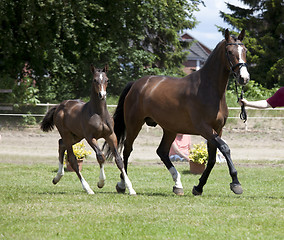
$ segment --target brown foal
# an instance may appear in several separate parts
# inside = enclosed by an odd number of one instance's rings
[[[103,70],[96,69],[91,65],[91,70],[93,74],[93,79],[91,89],[91,94],[90,101],[86,103],[79,100],[67,100],[52,108],[48,111],[41,124],[41,129],[46,132],[51,131],[55,125],[61,135],[61,139],[59,141],[59,169],[56,176],[53,180],[54,185],[58,183],[64,174],[63,160],[66,149],[68,160],[79,178],[82,184],[83,189],[89,194],[94,194],[94,193],[79,171],[77,160],[72,149],[72,145],[80,141],[85,138],[88,143],[94,150],[100,167],[99,181],[97,185],[100,189],[104,186],[106,177],[105,178],[104,167],[105,158],[96,141],[100,138],[104,138],[108,144],[114,156],[117,166],[121,172],[122,176],[126,182],[126,185],[131,195],[136,194],[127,175],[121,158],[117,150],[117,139],[113,129],[113,121],[107,109],[106,102],[106,91],[108,80],[106,73],[107,71],[107,65]]]

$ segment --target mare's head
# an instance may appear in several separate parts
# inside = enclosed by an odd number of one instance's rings
[[[230,67],[231,70],[234,74],[237,79],[239,84],[244,85],[248,83],[250,79],[250,74],[248,73],[246,59],[246,54],[247,50],[242,42],[244,38],[245,34],[245,30],[242,30],[238,37],[237,38],[230,36],[229,30],[227,28],[225,32],[226,48],[226,53],[227,57]]]
[[[104,69],[96,69],[92,64],[91,67],[91,71],[93,74],[92,91],[93,91],[98,94],[98,97],[102,100],[106,99],[106,90],[108,82],[108,78],[106,74],[108,70],[108,65],[105,66]]]

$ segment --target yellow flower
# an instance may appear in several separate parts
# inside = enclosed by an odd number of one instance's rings
[[[80,142],[78,143],[77,143],[72,146],[73,150],[74,153],[77,159],[80,159],[87,158],[87,156],[91,154],[91,151],[87,151],[86,147],[84,143],[85,142]],[[65,158],[67,158],[67,153],[65,150]]]
[[[193,149],[190,150],[190,153],[189,158],[194,162],[196,162],[202,164],[207,162],[208,160],[208,154],[206,144],[203,142],[199,143],[201,144],[195,144],[193,145]]]

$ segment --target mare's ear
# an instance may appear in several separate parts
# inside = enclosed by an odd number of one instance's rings
[[[225,38],[228,43],[230,37],[230,33],[228,29],[228,27],[225,31]]]
[[[93,74],[95,74],[96,70],[94,66],[92,65],[94,64],[91,64],[90,69]]]
[[[106,64],[103,70],[103,72],[107,73],[109,69],[109,68],[108,64]]]
[[[242,41],[244,39],[245,35],[245,30],[243,29],[239,35],[238,38],[238,40]]]

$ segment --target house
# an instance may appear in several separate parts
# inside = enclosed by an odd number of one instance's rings
[[[189,50],[186,50],[190,52],[191,53],[187,56],[187,60],[182,64],[185,66],[183,70],[186,74],[189,74],[200,69],[204,64],[210,54],[211,54],[212,50],[210,50],[210,49],[187,33],[186,33],[181,36],[181,40],[184,41],[192,42],[192,45],[191,45]]]

